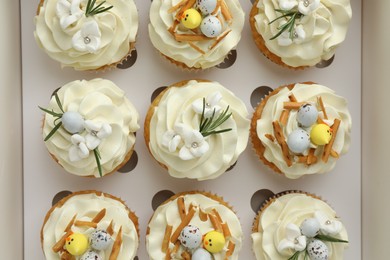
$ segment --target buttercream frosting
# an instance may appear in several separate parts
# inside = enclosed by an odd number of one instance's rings
[[[124,58],[131,50],[131,43],[135,43],[138,26],[138,15],[134,0],[107,0],[102,7],[114,6],[105,12],[86,17],[85,13],[87,0],[45,0],[39,9],[38,14],[35,18],[36,29],[34,33],[36,41],[43,50],[52,58],[60,62],[63,67],[73,67],[77,70],[91,70],[100,68],[106,65],[115,64]],[[95,6],[104,1],[97,0]],[[72,6],[75,2],[78,6]]]
[[[272,201],[265,209],[261,211],[258,225],[253,228],[257,231],[252,233],[251,237],[253,242],[252,247],[257,260],[285,260],[292,256],[295,251],[291,249],[286,252],[278,252],[278,245],[287,237],[286,230],[292,225],[299,227],[305,219],[313,218],[319,211],[326,219],[326,221],[340,223],[335,211],[326,203],[321,200],[302,193],[293,193],[280,196]],[[338,260],[343,259],[343,253],[348,244],[344,243],[326,242],[325,243],[329,250],[329,260]],[[337,235],[331,236],[339,239],[348,240],[346,229],[342,226]],[[301,253],[299,259],[304,260],[305,254]]]
[[[133,259],[136,254],[139,242],[137,230],[138,228],[129,217],[130,212],[126,206],[121,202],[115,199],[109,197],[104,194],[100,194],[92,193],[80,194],[72,196],[61,206],[56,207],[50,214],[42,229],[42,236],[43,238],[42,245],[45,256],[47,260],[55,260],[60,259],[60,252],[55,253],[52,248],[62,237],[66,233],[64,231],[68,224],[76,214],[76,220],[90,222],[102,209],[106,209],[105,215],[97,225],[97,229],[102,230],[106,230],[113,220],[113,232],[112,239],[115,240],[120,228],[122,227],[122,242],[117,260],[124,260]],[[89,237],[96,229],[91,227],[73,225],[70,230],[75,233],[80,233]],[[108,259],[113,248],[112,243],[107,249],[96,251],[102,259]],[[75,256],[75,260],[79,260],[81,256]]]
[[[265,42],[266,47],[273,53],[281,58],[284,63],[292,67],[307,66],[312,66],[323,60],[328,60],[334,55],[336,47],[342,43],[345,39],[349,23],[352,16],[352,12],[349,0],[335,0],[305,1],[259,0],[254,8],[258,8],[258,13],[254,16],[256,30],[261,35]],[[292,40],[289,39],[289,33],[287,32],[276,39],[269,40],[279,32],[278,28],[281,24],[283,20],[279,20],[270,24],[269,23],[283,14],[274,10],[279,9],[289,10],[294,8],[306,13],[301,18],[296,20],[296,25],[295,30],[297,34],[296,38]],[[312,2],[316,2],[314,11],[310,9]],[[307,7],[303,6],[306,1]]]
[[[284,109],[284,102],[290,101],[289,97],[292,93],[299,102],[317,104],[317,98],[321,97],[323,101],[328,118],[328,121],[332,122],[336,119],[341,120],[332,148],[336,152],[340,155],[346,153],[350,146],[351,117],[347,105],[347,101],[342,97],[336,95],[334,91],[324,86],[316,84],[295,84],[291,90],[287,87],[282,88],[277,94],[271,94],[262,111],[261,118],[257,120],[256,127],[257,136],[265,147],[264,156],[266,160],[274,164],[289,178],[295,179],[307,174],[323,173],[332,170],[336,164],[337,158],[330,156],[326,163],[321,159],[324,150],[324,146],[316,146],[314,155],[318,158],[316,163],[309,165],[298,162],[298,157],[294,156],[292,165],[288,166],[284,160],[281,146],[275,141],[270,140],[266,135],[274,133],[272,122],[280,120],[281,115]],[[291,132],[300,128],[297,121],[297,110],[291,109],[289,115],[286,125],[282,127],[284,136],[287,138]],[[324,119],[323,112],[320,112],[318,117]],[[310,132],[310,128],[305,128],[306,131]],[[304,154],[308,155],[308,148]]]
[[[177,199],[183,197],[185,206],[187,213],[191,204],[196,211],[189,224],[193,226],[198,227],[203,235],[214,230],[214,228],[209,218],[205,221],[200,220],[200,211],[210,214],[214,214],[213,210],[217,211],[221,218],[223,223],[227,224],[231,234],[230,238],[227,238],[223,251],[213,254],[213,260],[219,260],[224,259],[227,251],[227,247],[230,241],[235,244],[234,250],[232,254],[228,259],[238,259],[238,255],[242,245],[243,234],[239,220],[235,213],[228,207],[220,202],[202,194],[195,193],[182,195],[166,203],[159,206],[154,213],[148,225],[148,230],[149,232],[146,237],[146,248],[149,254],[149,258],[154,260],[161,259],[165,259],[165,253],[161,250],[166,227],[168,225],[172,225],[172,234],[181,223]],[[182,245],[176,253],[172,253],[170,259],[175,260],[184,259],[180,256],[184,249]],[[175,247],[174,243],[170,242],[169,246],[171,253]]]
[[[88,81],[84,80],[71,82],[60,88],[57,92],[60,101],[65,112],[70,111],[77,112],[84,118],[86,129],[82,132],[75,135],[71,134],[61,126],[50,139],[45,142],[48,151],[55,156],[61,166],[71,173],[80,176],[92,176],[99,177],[99,173],[96,160],[94,153],[89,151],[75,160],[71,157],[76,154],[69,152],[77,148],[75,145],[86,139],[91,139],[92,151],[97,144],[101,157],[100,162],[102,169],[102,175],[112,172],[116,167],[122,163],[135,144],[135,131],[139,129],[139,115],[135,108],[125,96],[125,93],[111,81],[102,79],[95,79]],[[43,137],[46,137],[55,126],[55,117],[49,114],[45,115],[43,130]],[[54,96],[53,95],[47,108],[56,112],[61,112]],[[90,135],[93,130],[95,135]],[[99,132],[99,125],[102,129]]]
[[[171,86],[163,94],[158,104],[154,109],[150,123],[149,132],[150,140],[148,145],[152,154],[156,160],[166,166],[170,175],[179,178],[192,178],[200,180],[211,179],[216,178],[227,170],[230,166],[234,164],[241,153],[246,147],[249,134],[249,126],[248,113],[245,104],[232,93],[217,82],[202,82],[194,80],[190,80],[183,86],[179,87]],[[206,136],[203,141],[207,142],[207,152],[202,143],[198,142],[197,149],[191,159],[181,157],[183,151],[175,146],[167,145],[164,138],[171,133],[172,143],[179,144],[180,142],[175,143],[174,134],[178,127],[191,129],[197,132],[201,117],[196,111],[197,104],[204,98],[219,91],[221,98],[217,105],[224,110],[229,106],[229,111],[233,114],[217,129],[228,128],[232,131]],[[188,141],[184,141],[184,147]],[[196,133],[194,137],[199,137]]]
[[[232,30],[214,47],[212,47],[217,38],[211,38],[207,40],[197,41],[177,41],[169,30],[174,25],[176,12],[169,12],[168,10],[179,3],[182,0],[154,0],[151,5],[150,12],[149,35],[152,43],[156,49],[164,55],[191,68],[199,68],[203,69],[212,67],[221,63],[231,50],[235,48],[241,38],[241,34],[244,24],[244,13],[238,0],[224,0],[232,17],[232,20],[226,20],[219,9],[215,16],[219,17],[222,24],[222,31],[225,32]],[[175,28],[175,34],[194,34],[194,32],[187,29],[180,25]],[[191,45],[197,45],[196,49]]]

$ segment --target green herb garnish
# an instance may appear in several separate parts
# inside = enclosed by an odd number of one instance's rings
[[[99,148],[95,148],[93,151],[94,153],[97,165],[100,177],[102,177],[102,169],[100,161],[101,157],[100,153],[98,149]]]
[[[322,241],[333,242],[345,243],[349,243],[348,241],[340,239],[325,235],[319,234],[315,236],[315,238]]]
[[[104,7],[102,6],[106,1],[101,2],[101,3],[96,6],[95,7],[96,1],[97,0],[88,0],[85,15],[87,16],[85,17],[91,16],[108,11],[109,10],[114,7],[112,5],[108,7]]]
[[[200,121],[199,132],[205,137],[212,134],[217,134],[230,131],[233,129],[229,128],[220,130],[214,130],[218,127],[224,123],[232,114],[233,113],[228,114],[229,106],[216,118],[214,118],[216,112],[214,107],[214,109],[211,117],[209,118],[205,118],[205,112],[206,102],[204,97],[203,100],[203,108],[201,117]]]
[[[57,94],[57,93],[54,94],[56,102],[62,113],[53,112],[55,111],[53,110],[49,110],[38,106],[41,110],[55,117],[54,124],[55,126],[49,133],[45,138],[44,141],[45,141],[49,140],[60,127],[62,124],[61,120],[58,124],[56,122],[62,118],[64,112],[63,109],[62,105]]]
[[[300,253],[304,251],[299,251],[295,252],[290,258],[287,259],[290,260],[298,260],[299,258]]]
[[[275,11],[281,13],[281,16],[278,17],[268,23],[269,25],[280,19],[287,18],[287,22],[284,24],[278,27],[279,32],[271,38],[269,40],[273,40],[280,36],[283,32],[288,31],[290,39],[293,40],[295,36],[294,34],[295,30],[294,30],[296,19],[299,19],[304,15],[297,10],[289,10],[275,9]]]

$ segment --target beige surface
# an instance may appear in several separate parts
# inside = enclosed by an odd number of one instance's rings
[[[362,179],[363,187],[363,196],[362,200],[363,204],[363,259],[388,259],[388,247],[390,227],[390,209],[388,201],[390,197],[390,181],[389,162],[390,128],[389,107],[390,87],[389,83],[390,59],[390,38],[388,16],[388,12],[390,9],[390,1],[386,0],[378,0],[376,1],[363,1],[363,8],[363,91],[363,109],[362,118],[363,124],[362,131],[363,147],[362,151],[363,165],[363,175]]]
[[[2,5],[0,19],[0,30],[1,34],[0,47],[0,118],[1,125],[0,136],[0,211],[0,230],[4,231],[0,239],[0,249],[2,253],[2,259],[22,259],[23,252],[21,249],[22,241],[22,165],[21,104],[21,84],[20,51],[20,43],[19,28],[20,24],[19,9],[19,1],[11,0],[13,1],[2,1]],[[13,230],[7,232],[11,225]],[[5,250],[10,248],[17,248],[14,250]]]

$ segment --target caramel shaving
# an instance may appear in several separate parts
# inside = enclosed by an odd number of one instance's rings
[[[168,9],[168,13],[171,13],[175,11],[184,5],[189,1],[187,0],[183,0],[181,1],[177,4]]]
[[[323,113],[325,119],[329,119],[328,118],[324,104],[321,96],[317,97],[317,100],[320,106]]]
[[[298,102],[296,98],[292,92],[289,96],[290,101],[293,102]]]
[[[193,34],[180,34],[174,33],[175,40],[180,42],[185,41],[189,42],[192,41],[205,41],[211,39],[203,35]]]
[[[195,4],[196,0],[188,0],[180,9],[177,13],[175,17],[178,20],[180,20],[183,14],[186,10],[190,8]]]
[[[325,145],[324,149],[324,153],[323,154],[322,159],[325,163],[328,161],[330,154],[332,150],[332,147],[336,137],[337,133],[339,127],[341,122],[339,119],[335,119],[334,122],[334,123],[331,128],[332,130],[332,135],[331,139],[329,143]]]
[[[233,254],[235,247],[235,246],[234,242],[231,241],[230,240],[227,248],[227,251],[225,257],[226,260]]]
[[[192,42],[188,42],[189,45],[197,51],[203,55],[205,54],[205,52],[193,43]]]
[[[65,232],[69,231],[74,223],[76,218],[77,214],[75,214],[70,221],[66,227],[64,231]]]
[[[217,0],[217,3],[215,8],[212,12],[211,15],[215,16],[217,14],[218,10],[221,5],[221,0]]]
[[[181,244],[179,240],[177,241],[176,242],[172,252],[175,254],[176,254]],[[168,249],[169,251],[169,248]]]
[[[287,109],[294,109],[296,110],[300,108],[304,103],[302,102],[284,102],[284,108]]]
[[[161,247],[162,252],[166,253],[169,246],[169,241],[171,236],[172,230],[173,227],[171,225],[167,225],[165,231],[165,233],[162,244],[162,249]]]
[[[214,43],[209,47],[209,49],[213,49],[217,44],[231,32],[230,28],[229,30],[227,30],[219,36],[218,37]]]
[[[171,253],[169,248],[168,248],[165,256],[165,260],[171,260]]]
[[[279,121],[281,122],[281,124],[285,126],[287,123],[287,122],[289,115],[290,110],[284,109],[281,114]]]
[[[217,218],[220,223],[223,223],[223,221],[218,211],[214,208],[212,210],[213,213]]]
[[[78,226],[85,226],[95,228],[97,228],[97,223],[93,222],[85,221],[75,221],[75,224],[73,225]]]
[[[231,234],[230,229],[227,223],[223,223],[222,226],[223,233],[225,238],[227,238],[231,237]]]
[[[187,251],[183,251],[181,255],[184,260],[191,260],[191,256]]]
[[[64,251],[61,255],[60,257],[62,257],[59,259],[64,260],[72,260],[76,258],[69,253],[70,252]]]
[[[199,212],[199,216],[200,220],[204,222],[208,220],[208,216],[207,213],[206,213],[200,209]]]
[[[309,153],[307,157],[307,161],[306,162],[307,165],[310,165],[316,162],[317,160],[316,156],[314,155],[315,151],[315,149],[314,148],[310,148]]]
[[[179,21],[175,20],[173,24],[168,30],[174,37],[175,35],[175,30],[179,23]]]
[[[273,135],[269,134],[265,134],[265,137],[272,141],[273,143],[275,141],[275,137]]]
[[[56,253],[63,249],[64,246],[66,241],[66,238],[72,234],[73,232],[69,229],[61,238],[52,248],[52,250]]]
[[[282,130],[278,121],[274,121],[273,123],[274,135],[277,141],[281,147],[283,153],[283,157],[286,163],[289,167],[292,165],[292,161],[290,157],[289,150],[283,134]]]
[[[332,149],[330,153],[330,157],[331,156],[334,158],[339,158],[339,154],[334,150]]]
[[[112,236],[114,232],[113,227],[113,221],[112,219],[109,225],[106,230],[109,235]]]
[[[195,213],[195,212],[194,208],[192,208],[176,229],[171,238],[171,242],[174,243],[175,243],[179,236],[182,229],[189,224],[189,223],[193,217]]]
[[[177,200],[177,203],[179,214],[182,221],[185,217],[186,215],[185,205],[184,204],[184,199],[183,197],[179,197]]]
[[[208,214],[208,216],[215,230],[221,233],[223,232],[221,223],[222,222],[218,221],[218,218],[212,214]]]
[[[106,213],[106,208],[103,209],[93,218],[91,222],[99,223],[104,217]]]
[[[116,260],[119,254],[121,245],[122,243],[122,225],[119,230],[113,245],[113,247],[110,255],[109,260]]]
[[[232,20],[232,16],[224,0],[221,0],[221,12],[224,17],[226,21],[230,21]]]

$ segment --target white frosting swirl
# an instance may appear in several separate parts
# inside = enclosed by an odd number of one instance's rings
[[[39,10],[39,14],[35,18],[36,29],[34,33],[37,42],[44,51],[52,58],[60,62],[63,67],[73,67],[77,70],[88,70],[97,69],[104,66],[118,62],[130,52],[130,44],[135,42],[138,26],[138,15],[135,3],[131,0],[107,0],[103,7],[114,6],[109,10],[102,13],[87,17],[83,14],[81,18],[65,29],[61,28],[60,19],[56,13],[56,9],[58,0],[45,0]],[[82,29],[84,24],[95,20],[101,33],[99,49],[92,53],[86,49],[77,49],[73,48],[72,37]],[[81,1],[81,9],[85,12],[87,0]],[[98,4],[103,1],[97,1],[96,4]]]
[[[248,113],[244,103],[231,92],[216,82],[199,82],[195,80],[191,80],[181,87],[170,87],[164,94],[155,110],[150,122],[150,143],[148,144],[151,152],[155,159],[168,167],[168,171],[171,176],[179,178],[192,178],[200,180],[211,179],[216,178],[227,170],[231,165],[235,163],[238,157],[246,147],[249,134],[249,126]],[[209,143],[209,150],[200,157],[189,160],[184,160],[180,159],[178,149],[174,152],[170,152],[168,148],[163,145],[163,136],[167,131],[174,130],[176,123],[181,123],[193,129],[199,130],[200,115],[195,112],[192,107],[192,102],[206,97],[210,94],[219,91],[223,97],[218,104],[224,109],[229,105],[229,110],[233,115],[216,130],[223,128],[232,128],[232,130],[224,133],[210,135],[204,139]]]
[[[116,167],[122,163],[129,151],[133,148],[135,141],[135,137],[134,132],[139,129],[138,121],[139,117],[138,113],[135,108],[125,96],[125,93],[111,81],[102,79],[95,79],[90,81],[74,81],[67,84],[60,88],[57,93],[63,107],[64,111],[74,111],[80,113],[85,120],[90,120],[102,123],[108,123],[112,129],[112,134],[102,140],[98,147],[101,157],[102,175],[112,172]],[[89,153],[89,156],[76,162],[72,162],[69,157],[69,150],[72,145],[71,135],[61,126],[52,137],[48,140],[45,143],[49,152],[55,156],[59,164],[65,168],[70,173],[81,176],[92,176],[99,177],[96,159],[93,152]],[[43,137],[46,137],[53,128],[55,118],[49,114],[45,114],[43,130]],[[53,95],[47,109],[57,112],[61,112]]]
[[[115,241],[115,239],[121,226],[122,226],[122,244],[117,260],[133,259],[136,254],[139,242],[136,226],[129,217],[129,212],[126,206],[119,201],[105,196],[104,194],[98,195],[94,192],[87,194],[79,194],[71,197],[60,207],[56,207],[51,213],[47,221],[44,225],[42,230],[43,240],[43,250],[47,260],[55,260],[60,259],[60,254],[53,251],[52,248],[61,238],[65,234],[64,230],[73,217],[77,215],[76,220],[90,222],[96,214],[105,208],[106,212],[105,216],[98,224],[97,229],[106,230],[112,219],[114,233],[112,237]],[[89,227],[73,225],[71,229],[74,233],[81,233],[88,236],[96,229]],[[102,259],[108,259],[112,250],[112,243],[106,250],[102,250],[98,252]],[[81,256],[76,256],[74,259],[79,260]]]
[[[151,5],[150,14],[149,35],[153,45],[157,49],[163,54],[179,62],[184,63],[187,67],[194,68],[199,68],[203,69],[212,67],[221,63],[231,50],[235,48],[241,38],[241,34],[244,24],[244,13],[238,0],[225,0],[226,4],[233,18],[231,23],[224,20],[222,25],[223,31],[231,29],[232,31],[216,46],[209,51],[209,47],[215,42],[215,39],[193,42],[197,46],[205,52],[205,55],[195,49],[186,41],[178,42],[168,30],[174,24],[176,12],[170,13],[167,11],[182,0],[154,0]],[[190,33],[185,28],[178,26],[178,34]]]
[[[326,163],[321,159],[324,147],[319,145],[315,151],[315,155],[318,159],[317,162],[308,166],[303,163],[294,162],[289,168],[283,158],[283,153],[281,147],[277,142],[273,142],[266,137],[265,134],[273,134],[273,129],[272,122],[279,120],[283,110],[284,102],[290,101],[288,96],[292,93],[299,102],[306,102],[316,104],[318,96],[322,98],[329,120],[340,119],[341,121],[332,149],[339,154],[345,154],[348,150],[350,145],[351,117],[348,110],[347,101],[343,98],[334,94],[334,91],[324,86],[316,84],[296,84],[291,91],[286,87],[280,90],[277,94],[271,95],[265,105],[260,118],[257,122],[256,129],[257,135],[265,147],[264,156],[266,160],[275,164],[288,178],[295,179],[307,174],[323,173],[332,170],[336,163],[337,159],[330,156]],[[297,110],[291,110],[286,127],[282,127],[285,138],[293,131],[299,127],[296,119],[297,115]],[[322,112],[318,116],[323,117]],[[310,129],[306,131],[310,132]]]
[[[231,237],[230,240],[236,245],[232,255],[228,258],[232,260],[238,259],[238,255],[242,245],[243,234],[239,220],[235,213],[229,208],[215,200],[202,194],[187,194],[179,197],[184,197],[184,201],[187,211],[190,204],[193,204],[195,209],[195,214],[189,224],[198,227],[203,235],[210,231],[215,230],[210,220],[202,221],[199,217],[200,208],[204,213],[212,213],[213,208],[217,211],[221,217],[223,222],[226,222],[231,233]],[[165,259],[165,253],[163,253],[161,249],[166,227],[167,225],[171,225],[173,227],[172,232],[174,232],[181,222],[177,200],[177,198],[169,202],[159,206],[154,213],[149,223],[148,227],[149,233],[146,237],[146,247],[150,259],[154,260]],[[220,260],[224,259],[227,250],[228,240],[227,240],[224,248],[221,252],[213,254],[213,260]],[[175,260],[184,259],[180,256],[184,248],[179,248],[179,251],[175,254],[171,254],[171,259]],[[175,245],[170,241],[169,246],[171,252]]]
[[[276,199],[264,210],[261,213],[259,223],[257,227],[258,232],[255,232],[251,235],[253,242],[252,248],[255,254],[257,260],[286,260],[288,257],[293,255],[294,251],[290,250],[290,256],[282,255],[277,250],[279,244],[286,236],[286,226],[291,223],[296,225],[299,227],[304,220],[309,218],[313,218],[316,211],[324,212],[330,221],[337,220],[335,211],[327,204],[321,200],[312,197],[305,194],[296,194],[298,193],[284,195]],[[338,260],[343,259],[343,253],[348,244],[343,243],[325,242],[329,250],[329,260]],[[339,234],[331,236],[348,241],[347,233],[344,226],[343,227]],[[304,253],[302,253],[300,259],[304,259]]]
[[[296,21],[296,24],[302,27],[305,33],[305,38],[303,41],[295,42],[288,46],[284,46],[280,45],[277,39],[268,40],[279,32],[278,28],[280,24],[278,21],[271,24],[268,23],[283,14],[275,11],[275,9],[280,9],[279,0],[259,0],[257,4],[258,13],[255,17],[255,25],[257,32],[261,35],[265,42],[266,47],[273,53],[281,58],[284,63],[292,67],[307,66],[312,66],[323,60],[328,60],[334,55],[336,47],[344,41],[352,14],[350,0],[321,0],[319,7],[309,14]]]

